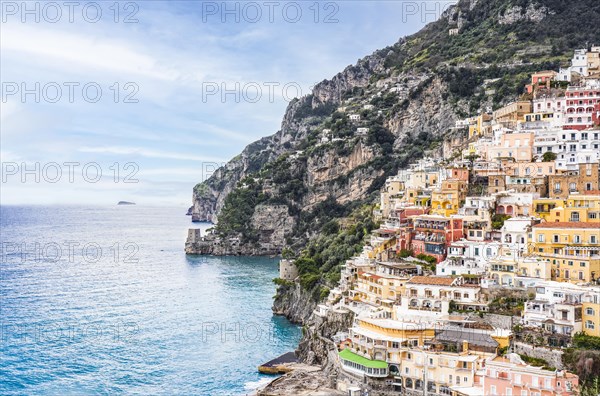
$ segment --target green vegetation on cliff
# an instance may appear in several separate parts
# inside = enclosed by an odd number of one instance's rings
[[[600,371],[600,337],[589,336],[583,333],[578,333],[573,336],[572,344],[572,348],[567,349],[564,354],[562,359],[566,369],[578,375],[580,383],[580,395],[598,395],[600,391],[599,375]]]
[[[306,248],[301,251],[295,262],[299,272],[301,285],[304,289],[316,291],[313,295],[317,300],[325,298],[327,294],[321,292],[326,288],[333,287],[339,282],[341,266],[348,259],[360,252],[365,243],[365,239],[376,226],[372,219],[372,206],[363,206],[354,210],[348,217],[344,219],[344,227],[336,220],[332,220],[325,224],[322,233],[307,244]]]

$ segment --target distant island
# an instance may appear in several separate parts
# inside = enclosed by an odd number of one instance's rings
[[[135,203],[134,202],[124,201],[119,201],[117,205],[135,205]]]

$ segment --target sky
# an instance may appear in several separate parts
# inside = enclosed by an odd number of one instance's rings
[[[2,166],[0,204],[113,204],[122,200],[151,205],[190,205],[192,187],[240,152],[249,143],[278,131],[287,105],[294,97],[306,95],[317,82],[330,78],[364,56],[393,43],[439,17],[450,2],[414,1],[308,1],[149,1],[1,2],[0,45],[0,78],[2,86],[0,106],[0,150]]]

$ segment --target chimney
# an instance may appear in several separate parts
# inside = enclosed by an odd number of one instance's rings
[[[469,344],[468,341],[464,340],[463,341],[463,352],[468,352],[469,348]]]

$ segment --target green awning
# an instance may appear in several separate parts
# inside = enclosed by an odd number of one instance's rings
[[[383,369],[387,369],[388,365],[385,361],[375,360],[371,360],[356,354],[352,352],[348,349],[343,349],[339,354],[339,358],[370,368]]]

